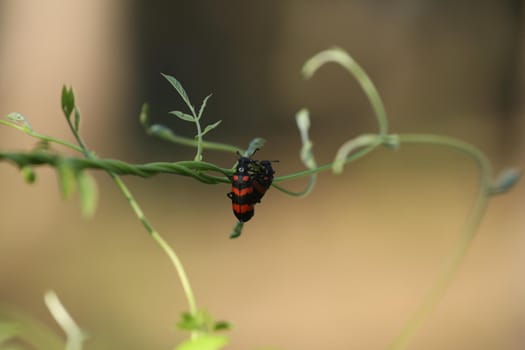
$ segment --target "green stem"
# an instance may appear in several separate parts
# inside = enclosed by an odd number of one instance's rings
[[[331,170],[333,166],[333,161],[319,166],[313,169],[308,169],[290,174],[277,177],[275,177],[274,182],[279,182],[288,181],[300,178],[306,176],[325,171]],[[373,144],[356,151],[350,155],[345,159],[345,163],[349,163],[355,161],[376,149],[380,144]],[[284,192],[289,193],[286,189]],[[294,192],[290,192],[290,194]]]
[[[183,265],[177,254],[174,251],[153,226],[147,218],[127,187],[121,179],[117,175],[110,171],[106,171],[117,185],[128,201],[132,209],[146,230],[168,257],[172,263],[177,273],[182,285],[184,293],[186,297],[191,314],[195,315],[197,311],[197,303],[187,275]],[[73,126],[69,118],[66,118],[71,130],[81,147],[86,158],[92,160],[97,158],[94,155],[86,146],[78,132]]]
[[[475,204],[462,228],[458,243],[444,269],[439,275],[435,283],[412,318],[406,323],[401,333],[390,346],[389,350],[400,350],[405,348],[423,321],[429,314],[443,295],[457,272],[476,233],[487,205],[489,194],[494,192],[491,187],[492,175],[491,165],[483,153],[471,145],[455,139],[443,136],[410,134],[388,137],[388,121],[382,101],[377,90],[366,73],[349,54],[339,48],[333,48],[319,53],[308,60],[303,67],[303,75],[309,79],[322,65],[328,62],[338,63],[357,79],[372,106],[379,128],[379,136],[385,146],[396,146],[402,143],[433,144],[448,147],[465,154],[473,159],[480,168],[480,189]],[[354,139],[346,143],[340,150],[337,162],[334,171],[341,171],[343,163],[348,161],[347,154],[360,146],[362,146]],[[374,149],[374,144],[362,150],[365,154]],[[518,175],[514,174],[509,181],[514,183]],[[305,171],[300,174],[305,176],[310,171]],[[338,159],[343,158],[344,162]]]
[[[329,62],[338,63],[350,73],[357,81],[365,93],[372,107],[379,129],[379,134],[384,137],[388,132],[388,121],[387,114],[379,94],[374,84],[365,71],[347,52],[340,48],[334,46],[334,48],[322,51],[310,58],[303,66],[303,76],[310,78],[320,67]]]
[[[57,323],[62,329],[66,335],[67,340],[66,345],[66,350],[82,350],[83,344],[87,337],[76,323],[63,305],[54,291],[47,291],[44,296],[44,300],[51,314]]]
[[[175,174],[192,177],[204,183],[210,184],[223,183],[228,183],[231,181],[227,178],[231,173],[231,169],[222,169],[211,163],[190,161],[184,161],[171,163],[165,162],[158,162],[143,164],[130,164],[123,161],[110,159],[102,159],[91,156],[88,160],[87,158],[67,157],[47,152],[0,152],[0,160],[8,160],[16,164],[21,168],[28,166],[33,166],[47,164],[54,166],[62,162],[66,161],[72,166],[77,169],[99,169],[112,172],[117,175],[133,175],[143,177],[149,177],[154,175],[163,173],[170,174]],[[215,176],[205,173],[208,171],[223,174],[224,176]]]
[[[449,137],[434,135],[428,135],[409,134],[398,136],[401,143],[431,144],[448,147],[465,154],[470,157],[476,162],[480,169],[480,189],[475,204],[463,226],[457,244],[445,266],[438,276],[434,284],[416,311],[404,326],[401,332],[388,347],[389,350],[401,350],[406,348],[423,322],[429,315],[443,296],[451,282],[457,273],[475,236],[487,206],[491,186],[492,170],[490,163],[484,154],[472,145]]]
[[[151,126],[146,128],[146,132],[150,135],[154,136],[173,143],[185,146],[194,147],[198,147],[199,142],[194,139],[178,135],[168,128],[159,124],[155,124]],[[200,144],[203,150],[206,149],[210,150],[228,152],[232,153],[236,153],[240,148],[235,146],[223,143],[201,140]]]
[[[197,161],[202,161],[202,132],[200,124],[200,118],[196,115],[194,110],[192,106],[191,110],[194,116],[197,130],[197,151],[194,160]]]
[[[135,214],[146,230],[154,240],[156,242],[169,258],[177,272],[180,281],[189,306],[190,312],[194,315],[197,311],[197,303],[191,286],[183,265],[179,257],[174,251],[156,230],[146,217],[138,204],[134,199],[128,188],[119,177],[109,172],[108,173],[115,182],[128,201]]]
[[[82,149],[78,146],[68,142],[41,134],[27,128],[5,120],[0,120],[0,124],[8,126],[18,130],[30,136],[38,139],[47,142],[59,144],[66,147],[76,151],[82,153]]]

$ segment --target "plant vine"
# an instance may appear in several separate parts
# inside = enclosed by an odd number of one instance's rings
[[[189,113],[177,110],[169,112],[180,120],[196,124],[196,137],[185,137],[160,124],[150,125],[148,106],[144,103],[139,119],[147,134],[175,144],[196,148],[196,153],[193,160],[173,162],[158,162],[143,164],[132,164],[119,160],[100,158],[89,149],[80,134],[80,115],[72,88],[63,87],[61,100],[62,110],[77,144],[36,132],[26,118],[18,113],[9,114],[6,120],[0,120],[0,124],[20,131],[38,140],[38,145],[33,150],[25,152],[10,152],[0,151],[0,160],[11,162],[19,167],[28,182],[34,182],[36,176],[34,167],[46,165],[56,168],[63,196],[68,199],[77,187],[84,215],[92,215],[96,207],[96,183],[86,170],[103,170],[110,176],[121,191],[147,232],[167,256],[175,268],[187,300],[189,312],[184,314],[179,324],[180,328],[190,331],[190,338],[176,349],[197,349],[203,344],[214,344],[210,349],[220,349],[228,343],[227,338],[213,332],[230,327],[223,321],[216,321],[198,306],[187,275],[180,259],[147,218],[120,177],[124,175],[147,177],[165,173],[190,177],[205,184],[228,184],[234,169],[203,161],[204,151],[239,152],[240,148],[231,144],[205,141],[204,136],[219,126],[220,120],[202,128],[201,120],[211,95],[206,96],[197,110],[179,81],[171,76],[162,74],[184,101]],[[314,55],[303,65],[303,76],[308,80],[324,65],[331,62],[341,66],[356,79],[370,102],[378,127],[378,132],[374,134],[364,134],[343,143],[330,163],[318,165],[313,154],[313,144],[309,137],[310,120],[308,109],[302,109],[295,115],[302,142],[300,157],[306,169],[295,173],[275,177],[273,186],[284,193],[295,196],[306,196],[313,190],[318,172],[331,170],[335,174],[341,173],[346,165],[370,153],[379,147],[398,148],[405,144],[430,144],[466,154],[478,165],[480,173],[480,187],[475,204],[458,236],[458,240],[444,268],[414,314],[387,349],[394,350],[405,349],[415,333],[440,299],[456,273],[476,233],[486,208],[490,196],[506,192],[518,181],[520,171],[511,168],[504,171],[498,179],[494,180],[492,166],[484,154],[475,147],[460,140],[444,136],[427,134],[389,134],[388,118],[378,91],[366,73],[349,54],[339,48],[333,48]],[[280,183],[309,176],[309,182],[304,190],[296,192],[286,189]],[[255,138],[242,153],[246,156],[252,154],[264,144],[264,139]],[[81,156],[65,156],[51,150],[52,145],[62,146],[81,154]],[[240,236],[244,224],[240,222],[235,224],[231,238]]]

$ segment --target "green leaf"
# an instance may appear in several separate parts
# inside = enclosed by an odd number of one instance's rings
[[[229,338],[225,336],[213,335],[206,334],[198,337],[194,339],[189,339],[183,342],[176,347],[175,350],[218,350],[224,348],[229,342]]]
[[[223,120],[220,120],[212,124],[206,126],[204,130],[201,134],[202,137],[210,131],[216,128],[222,121]]]
[[[72,198],[71,197],[74,192],[76,184],[75,181],[75,171],[73,167],[66,161],[60,161],[57,166],[58,176],[59,174],[59,183],[61,190],[62,196],[66,199]]]
[[[265,139],[261,138],[254,138],[250,143],[247,150],[244,152],[243,156],[247,157],[251,157],[254,153],[262,147],[266,141]]]
[[[490,191],[490,194],[499,194],[504,193],[511,189],[519,180],[522,174],[522,170],[515,168],[505,168],[500,174],[493,185]]]
[[[167,127],[163,125],[157,124],[153,125],[147,129],[148,134],[156,136],[162,138],[169,139],[175,137],[175,135],[172,130]]]
[[[195,118],[191,115],[184,113],[180,111],[172,111],[168,113],[174,115],[183,120],[191,122],[195,122]]]
[[[80,118],[80,114],[78,108],[74,107],[74,127],[75,131],[79,132]]]
[[[238,222],[237,222],[231,234],[230,235],[230,239],[234,239],[239,237],[242,233],[243,225],[244,223],[240,221]]]
[[[213,330],[216,331],[230,330],[232,327],[231,323],[230,323],[227,321],[217,321],[214,325]]]
[[[95,213],[98,201],[98,192],[97,183],[91,175],[84,171],[80,171],[76,173],[76,178],[78,186],[81,208],[83,216],[88,217],[92,217]]]
[[[45,152],[50,150],[50,144],[48,140],[39,140],[34,147],[33,150],[37,152]]]
[[[201,330],[200,328],[200,324],[192,314],[188,312],[186,312],[182,314],[181,319],[177,325],[178,328],[184,330],[192,331],[197,330]]]
[[[316,167],[316,162],[312,151],[313,145],[309,137],[309,133],[310,123],[309,113],[307,109],[301,109],[296,115],[296,121],[300,134],[302,142],[302,146],[300,154],[300,158],[307,168],[312,169]]]
[[[33,129],[29,122],[22,114],[15,112],[14,112],[7,115],[7,119],[13,122],[18,125],[21,125],[24,129],[29,131],[33,131]]]
[[[30,184],[34,183],[36,179],[36,175],[34,171],[33,167],[29,166],[25,166],[21,168],[21,170],[22,174],[26,183]]]
[[[62,107],[64,114],[69,121],[69,119],[71,114],[75,106],[75,102],[74,95],[72,88],[67,88],[64,84],[62,91],[61,101]]]
[[[202,115],[207,104],[208,99],[213,95],[211,94],[210,94],[204,98],[203,102],[200,107],[197,119],[200,119]]]
[[[231,325],[229,322],[222,320],[216,322],[212,316],[205,310],[199,310],[194,314],[186,312],[181,315],[181,319],[177,325],[179,329],[190,331],[204,332],[209,333],[215,331],[226,330],[231,329]]]
[[[140,123],[144,128],[148,128],[149,126],[149,105],[146,103],[145,102],[142,106],[141,111],[139,117]]]
[[[164,74],[160,73],[164,78],[168,80],[168,81],[176,90],[189,108],[191,110],[193,110],[193,106],[191,104],[188,96],[186,92],[178,80],[172,76]]]
[[[177,325],[179,329],[191,331],[202,331],[206,332],[210,331],[213,327],[215,323],[213,318],[207,311],[203,310],[199,310],[194,314],[186,312],[181,315],[181,319]]]

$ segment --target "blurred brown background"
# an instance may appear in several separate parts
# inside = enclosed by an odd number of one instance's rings
[[[454,136],[477,145],[491,158],[497,172],[507,165],[524,166],[524,37],[525,14],[522,0],[472,1],[190,1],[26,1],[0,0],[0,115],[20,111],[40,133],[71,139],[58,105],[61,84],[73,85],[83,118],[81,129],[85,140],[100,156],[138,162],[183,160],[192,157],[193,151],[144,136],[137,119],[141,103],[150,102],[153,119],[192,137],[193,128],[168,116],[167,111],[183,108],[181,100],[159,73],[173,74],[181,81],[195,104],[212,91],[205,118],[209,121],[224,120],[220,128],[209,134],[209,139],[244,146],[257,135],[269,140],[259,157],[280,160],[276,167],[279,175],[302,169],[298,156],[300,142],[293,118],[297,110],[308,106],[312,116],[312,136],[319,163],[329,162],[340,144],[351,137],[376,130],[369,105],[355,82],[336,65],[324,67],[312,81],[304,82],[298,74],[305,59],[335,44],[346,49],[362,64],[377,85],[389,113],[392,133],[424,132]],[[235,221],[226,195],[228,185],[208,186],[181,177],[161,176],[152,179],[124,178],[149,218],[174,247],[186,264],[199,304],[218,317],[235,322],[230,349],[257,349],[267,345],[287,349],[384,349],[418,305],[449,254],[477,190],[477,170],[470,160],[449,150],[426,146],[404,146],[398,151],[381,150],[347,167],[343,176],[321,175],[313,195],[298,200],[271,189],[239,240],[227,239]],[[54,289],[80,325],[92,335],[86,349],[169,349],[185,335],[173,329],[180,313],[187,309],[178,280],[168,261],[143,230],[121,194],[105,174],[96,173],[101,192],[98,212],[92,221],[81,218],[77,201],[61,200],[53,170],[40,168],[36,185],[28,186],[13,166],[0,163],[0,302],[31,313],[57,329],[42,301],[44,290]],[[525,345],[525,222],[523,218],[525,184],[521,183],[511,193],[493,198],[476,239],[453,285],[411,344],[411,349],[523,349]],[[6,127],[0,129],[1,150],[28,150],[35,141]],[[233,156],[206,152],[205,159],[226,166],[234,164]],[[301,189],[302,181],[288,186]]]

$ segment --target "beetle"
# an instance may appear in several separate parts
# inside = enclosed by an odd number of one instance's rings
[[[253,175],[251,172],[251,166],[253,161],[247,157],[240,157],[236,167],[236,171],[231,178],[232,184],[232,190],[227,195],[232,201],[232,210],[237,219],[241,222],[247,222],[254,216],[254,206],[256,202],[254,195],[253,180]]]
[[[257,168],[254,173],[252,182],[253,192],[253,197],[256,202],[259,203],[266,192],[272,184],[275,172],[271,165],[271,161],[265,160],[261,161],[251,161]]]

